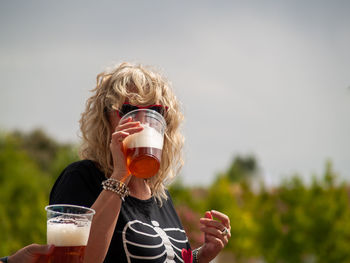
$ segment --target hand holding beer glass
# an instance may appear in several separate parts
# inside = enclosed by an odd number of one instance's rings
[[[149,178],[157,174],[160,166],[166,123],[162,115],[155,111],[147,109],[138,109],[130,112],[123,116],[122,120],[131,117],[133,121],[140,121],[143,131],[127,136],[123,142],[125,155],[126,155],[127,166],[130,174],[140,178]]]
[[[52,205],[45,207],[47,212],[47,243],[55,245],[54,251],[49,258],[48,263],[83,263],[85,250],[88,241],[92,219],[95,212],[93,209],[79,206],[69,205]]]

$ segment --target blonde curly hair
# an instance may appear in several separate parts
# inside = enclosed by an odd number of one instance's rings
[[[107,70],[97,75],[97,86],[92,90],[93,94],[87,101],[85,111],[81,114],[80,124],[82,143],[80,149],[80,158],[94,161],[103,172],[108,179],[113,170],[113,161],[109,146],[110,144],[112,131],[108,116],[108,112],[120,109],[123,103],[127,101],[131,104],[136,105],[142,105],[161,104],[169,107],[164,117],[167,125],[165,132],[161,163],[157,175],[147,180],[153,194],[160,202],[167,197],[165,190],[165,185],[177,175],[183,164],[182,151],[184,138],[180,131],[180,125],[184,117],[180,110],[180,106],[178,101],[172,90],[168,81],[153,69],[137,64],[123,63]]]

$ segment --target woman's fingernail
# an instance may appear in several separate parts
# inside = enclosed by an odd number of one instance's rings
[[[211,216],[211,212],[207,211],[206,213],[205,211],[205,218],[212,219],[213,219],[212,214]]]

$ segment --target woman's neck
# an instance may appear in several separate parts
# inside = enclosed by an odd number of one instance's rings
[[[146,200],[150,198],[152,196],[150,187],[144,179],[133,176],[132,177],[128,185],[128,186],[130,190],[130,195],[134,197],[142,200]]]

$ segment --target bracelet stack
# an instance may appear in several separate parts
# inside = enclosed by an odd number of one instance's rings
[[[103,189],[106,190],[111,191],[119,195],[123,202],[124,201],[126,200],[124,198],[129,195],[129,189],[126,185],[126,184],[122,182],[115,179],[110,178],[102,182]]]

